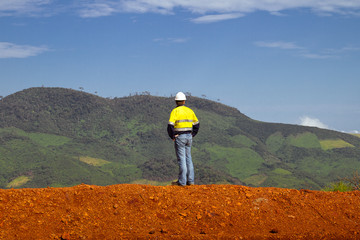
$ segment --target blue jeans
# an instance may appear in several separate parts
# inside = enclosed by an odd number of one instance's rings
[[[194,169],[191,155],[192,135],[191,133],[185,133],[187,134],[182,134],[177,137],[175,141],[175,149],[178,162],[179,166],[179,172],[178,181],[181,185],[185,185],[188,183],[194,183]]]

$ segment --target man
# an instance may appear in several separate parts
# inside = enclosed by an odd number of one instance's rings
[[[178,92],[175,97],[177,107],[172,110],[168,124],[167,132],[169,136],[174,142],[176,154],[179,166],[179,173],[178,180],[172,183],[172,185],[184,186],[189,185],[194,185],[194,169],[192,160],[191,155],[191,151],[192,139],[198,132],[200,124],[194,112],[189,108],[185,106],[186,97],[184,93]]]

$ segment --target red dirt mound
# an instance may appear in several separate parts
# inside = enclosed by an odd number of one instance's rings
[[[127,185],[97,186],[83,185],[67,188],[21,189],[0,190],[0,239],[360,239],[360,191],[344,193],[336,192],[331,193],[327,192],[273,188],[254,188],[230,185],[201,185],[185,187],[172,186],[160,187],[145,185]]]

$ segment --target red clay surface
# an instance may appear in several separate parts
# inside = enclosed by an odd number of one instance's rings
[[[83,185],[67,188],[22,189],[0,190],[0,239],[360,239],[360,192],[356,191],[347,193],[284,189],[276,188],[254,188],[231,185],[201,185],[185,187],[172,186],[160,187],[145,185],[135,185],[125,184],[102,187],[87,185]]]

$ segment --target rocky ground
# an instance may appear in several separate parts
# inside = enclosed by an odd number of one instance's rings
[[[356,191],[347,193],[273,188],[254,188],[231,185],[198,185],[186,187],[171,186],[159,187],[144,185],[133,185],[127,184],[102,187],[82,184],[78,186],[67,188],[20,189],[0,190],[0,239],[360,239],[360,192]]]

